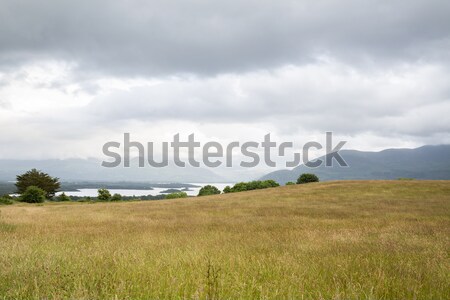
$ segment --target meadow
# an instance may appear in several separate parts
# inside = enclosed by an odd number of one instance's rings
[[[105,203],[71,203],[19,204],[0,206],[0,299],[303,299],[450,299],[450,181],[337,181],[298,185],[222,195],[172,200]]]

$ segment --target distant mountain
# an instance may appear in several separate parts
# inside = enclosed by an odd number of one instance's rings
[[[436,146],[425,146],[414,149],[389,149],[378,152],[367,152],[352,150],[344,150],[338,151],[350,167],[340,167],[335,160],[332,167],[321,166],[317,168],[309,168],[303,165],[297,167],[291,170],[280,170],[272,172],[262,177],[263,180],[270,179],[275,180],[281,184],[284,184],[289,181],[295,181],[301,173],[314,173],[323,181],[331,180],[384,179],[410,178],[421,179],[445,179],[450,180],[450,145],[440,145]],[[319,159],[325,160],[325,155]]]
[[[117,167],[115,168],[106,168],[101,166],[101,161],[93,159],[66,159],[64,160],[0,160],[0,181],[11,181],[15,180],[16,176],[29,170],[35,168],[50,174],[52,176],[59,177],[61,181],[92,181],[115,182],[119,181],[134,182],[144,181],[147,182],[227,182],[224,178],[207,169],[190,167],[187,164],[185,168],[170,166],[163,168],[154,168],[147,166],[143,168],[138,168],[135,160],[130,168]]]
[[[339,152],[350,166],[346,168],[337,166],[335,161],[333,167],[308,168],[302,165],[291,170],[281,170],[270,173],[262,177],[262,179],[273,179],[283,184],[289,181],[295,181],[300,174],[308,172],[317,174],[321,180],[379,179],[395,179],[401,177],[424,179],[450,179],[450,145],[441,145],[439,146],[425,146],[415,149],[390,149],[377,152],[366,152],[351,150],[343,150]],[[34,168],[41,170],[59,178],[66,182],[85,182],[89,181],[98,182],[155,182],[166,183],[181,182],[185,183],[190,182],[235,182],[241,180],[247,180],[256,171],[248,169],[245,173],[238,169],[234,170],[224,170],[219,168],[212,170],[204,168],[196,168],[188,166],[181,168],[172,165],[164,168],[138,168],[135,160],[131,168],[105,168],[101,166],[101,161],[94,159],[73,159],[55,160],[0,160],[0,181],[14,181],[17,175]]]

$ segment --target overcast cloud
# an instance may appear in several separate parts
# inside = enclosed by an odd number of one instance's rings
[[[347,148],[374,150],[393,147],[414,147],[426,144],[450,144],[450,1],[260,1],[152,1],[134,0],[122,1],[0,0],[0,158],[39,158],[102,157],[101,146],[107,141],[120,138],[124,131],[145,142],[149,140],[162,141],[179,132],[187,134],[194,132],[203,140],[215,139],[220,141],[260,139],[269,131],[280,140],[303,141],[321,136],[326,131],[333,131],[336,137],[349,140]]]

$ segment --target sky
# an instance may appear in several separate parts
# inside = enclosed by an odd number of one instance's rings
[[[450,0],[409,0],[269,1],[259,0],[197,1],[91,0],[68,1],[56,0],[0,0],[0,159],[103,158],[102,145],[109,141],[120,141],[125,131],[142,143],[170,141],[177,132],[184,137],[193,132],[200,141],[218,141],[225,144],[234,141],[260,141],[269,132],[277,142],[291,141],[299,145],[311,141],[323,141],[326,131],[333,131],[334,139],[347,141],[345,149],[376,151],[387,148],[411,148],[429,144],[450,144]]]

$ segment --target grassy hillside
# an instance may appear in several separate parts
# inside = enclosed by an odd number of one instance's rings
[[[82,203],[46,204],[42,206],[20,204],[0,207],[0,298],[47,298],[51,299],[72,298],[82,299],[105,298],[191,298],[212,299],[285,298],[346,299],[353,298],[412,299],[450,298],[450,181],[354,181],[350,182],[329,182],[191,199],[122,203]]]

